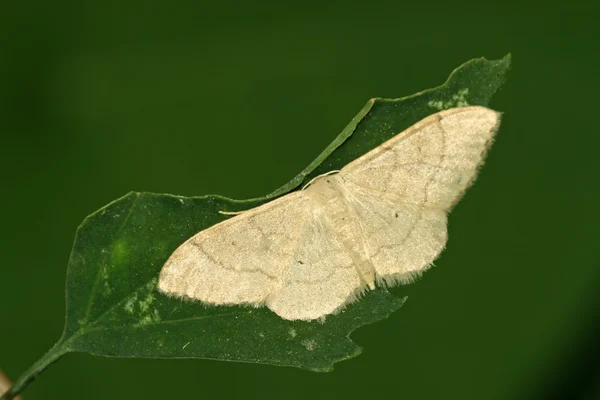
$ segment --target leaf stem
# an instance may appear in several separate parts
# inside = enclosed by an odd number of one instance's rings
[[[4,395],[0,396],[0,400],[11,400],[22,392],[29,384],[35,380],[38,375],[50,365],[59,359],[63,355],[68,352],[68,342],[64,342],[61,340],[53,346],[44,356],[37,361],[29,368],[16,380],[14,384]]]

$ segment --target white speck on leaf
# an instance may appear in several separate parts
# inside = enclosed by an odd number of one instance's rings
[[[143,312],[147,312],[149,309],[154,300],[154,297],[153,293],[149,293],[144,300],[139,301],[140,310]]]
[[[317,347],[317,344],[315,340],[310,339],[306,339],[301,342],[301,343],[306,349],[310,351],[314,351]]]
[[[451,97],[451,99],[445,102],[437,100],[432,100],[428,102],[428,105],[439,110],[449,109],[455,107],[464,107],[469,105],[467,98],[466,98],[469,92],[469,88],[461,89]]]
[[[137,300],[137,293],[134,293],[126,302],[124,306],[124,310],[129,313],[132,314],[134,310],[135,303]]]
[[[140,326],[146,325],[152,323],[160,322],[161,320],[160,314],[159,314],[158,310],[154,309],[153,313],[146,313],[142,315],[137,325]]]

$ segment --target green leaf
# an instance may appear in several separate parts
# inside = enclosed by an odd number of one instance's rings
[[[355,356],[360,350],[346,335],[355,328],[384,318],[401,306],[402,301],[391,296],[385,291],[375,291],[353,307],[354,311],[337,315],[322,323],[293,322],[283,320],[265,308],[206,306],[198,302],[183,301],[162,295],[156,289],[158,273],[171,252],[194,233],[225,218],[218,212],[231,200],[215,197],[188,198],[146,193],[130,193],[87,218],[78,231],[70,262],[67,280],[67,321],[63,340],[69,341],[69,350],[108,356],[135,357],[183,358],[195,357],[295,366],[315,370],[330,370],[334,361]]]
[[[491,62],[484,59],[471,60],[454,71],[444,85],[400,99],[372,99],[329,146],[304,170],[284,186],[263,198],[238,201],[212,195],[188,198],[148,193],[131,193],[90,215],[78,229],[68,268],[67,279],[67,318],[63,336],[46,358],[50,362],[68,351],[81,351],[104,356],[178,358],[202,358],[292,366],[318,371],[331,371],[335,362],[357,356],[361,350],[348,336],[356,328],[384,319],[401,307],[404,301],[381,289],[368,292],[361,300],[349,306],[340,314],[327,317],[325,322],[295,322],[283,320],[265,308],[231,307],[216,307],[167,297],[156,291],[157,275],[170,254],[183,242],[194,234],[225,219],[220,210],[234,211],[252,208],[296,188],[318,174],[337,169],[389,139],[423,118],[442,109],[465,105],[487,105],[504,80],[510,64],[510,55]]]

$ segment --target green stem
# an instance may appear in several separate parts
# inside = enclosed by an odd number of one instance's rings
[[[11,400],[18,395],[44,370],[51,364],[58,360],[63,355],[69,351],[68,346],[68,342],[64,342],[61,340],[53,346],[43,357],[36,362],[17,379],[14,384],[4,395],[0,396],[0,400]]]

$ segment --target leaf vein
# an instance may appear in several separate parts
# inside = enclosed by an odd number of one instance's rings
[[[106,264],[107,259],[111,253],[107,252],[97,271],[88,302],[82,324],[80,325],[85,325],[88,321],[91,310],[99,284],[101,274],[102,266]],[[115,235],[116,238],[122,237],[123,230],[127,224],[139,199],[140,194],[136,192],[136,197],[130,208],[128,213],[124,220],[117,231]],[[116,239],[113,241],[113,245],[118,240]]]

